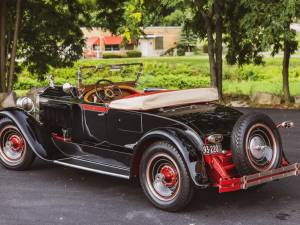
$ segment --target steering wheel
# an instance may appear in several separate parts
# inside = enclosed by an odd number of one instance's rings
[[[107,101],[119,96],[123,96],[121,95],[123,94],[121,89],[111,81],[106,79],[100,79],[102,80],[98,80],[95,85],[95,93],[99,100],[103,102]]]

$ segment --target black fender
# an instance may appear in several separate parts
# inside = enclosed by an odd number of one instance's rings
[[[51,136],[45,129],[33,116],[29,114],[25,111],[19,108],[7,108],[7,109],[0,111],[0,118],[8,118],[14,122],[21,132],[26,140],[28,144],[34,153],[40,158],[47,161],[52,160],[55,153],[57,149],[53,144],[52,139],[51,141]],[[51,150],[51,153],[48,151]]]
[[[178,150],[183,158],[189,171],[191,178],[196,186],[201,187],[207,187],[207,181],[208,181],[202,149],[204,144],[202,140],[199,135],[192,130],[188,129],[184,130],[179,128],[169,127],[166,128],[162,128],[150,131],[142,137],[134,147],[134,158],[132,164],[132,168],[136,168],[136,163],[139,157],[147,147],[154,142],[158,140],[164,140],[168,141],[174,145]]]

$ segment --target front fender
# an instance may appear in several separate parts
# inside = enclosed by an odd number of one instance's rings
[[[53,155],[48,153],[47,149],[51,149],[51,153],[55,152],[56,148],[51,140],[50,136],[43,126],[33,117],[29,114],[23,110],[18,108],[8,108],[0,112],[0,118],[5,117],[11,119],[16,125],[20,130],[33,152],[39,157],[44,160],[51,160]]]
[[[151,131],[143,136],[137,144],[134,149],[134,158],[142,153],[148,145],[158,140],[164,140],[168,141],[174,145],[178,150],[183,158],[189,171],[191,177],[196,186],[205,187],[207,186],[207,177],[203,155],[201,150],[203,145],[203,142],[199,136],[193,131],[188,129],[184,130],[177,128],[169,127],[171,128],[163,128]],[[135,160],[132,161],[135,163]]]

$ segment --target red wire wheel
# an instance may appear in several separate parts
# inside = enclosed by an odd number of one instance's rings
[[[190,174],[182,157],[178,149],[168,142],[166,141],[160,141],[154,143],[147,148],[143,154],[140,163],[139,179],[144,192],[153,205],[161,209],[174,212],[182,209],[188,205],[193,195],[194,188],[193,183],[190,177]]]
[[[164,153],[160,153],[153,156],[149,161],[147,167],[147,183],[150,189],[155,196],[159,199],[163,201],[168,201],[173,199],[177,194],[180,187],[180,182],[178,182],[180,179],[180,173],[178,173],[179,169],[174,160],[168,155]]]
[[[31,164],[34,158],[34,154],[28,146],[26,141],[24,137],[18,128],[11,120],[5,118],[0,120],[0,160],[2,164],[6,167],[10,169],[19,170],[24,170],[28,168]]]
[[[24,157],[24,153],[26,150],[26,143],[23,137],[16,127],[11,125],[9,125],[0,131],[0,154],[1,158],[4,162],[6,164],[10,166],[14,166],[20,164],[22,161]]]

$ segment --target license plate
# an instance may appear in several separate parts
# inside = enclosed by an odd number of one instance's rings
[[[210,144],[206,144],[208,145],[204,145],[203,148],[203,152],[205,155],[209,155],[214,154],[222,153],[222,146],[219,144],[214,144],[216,145]]]

